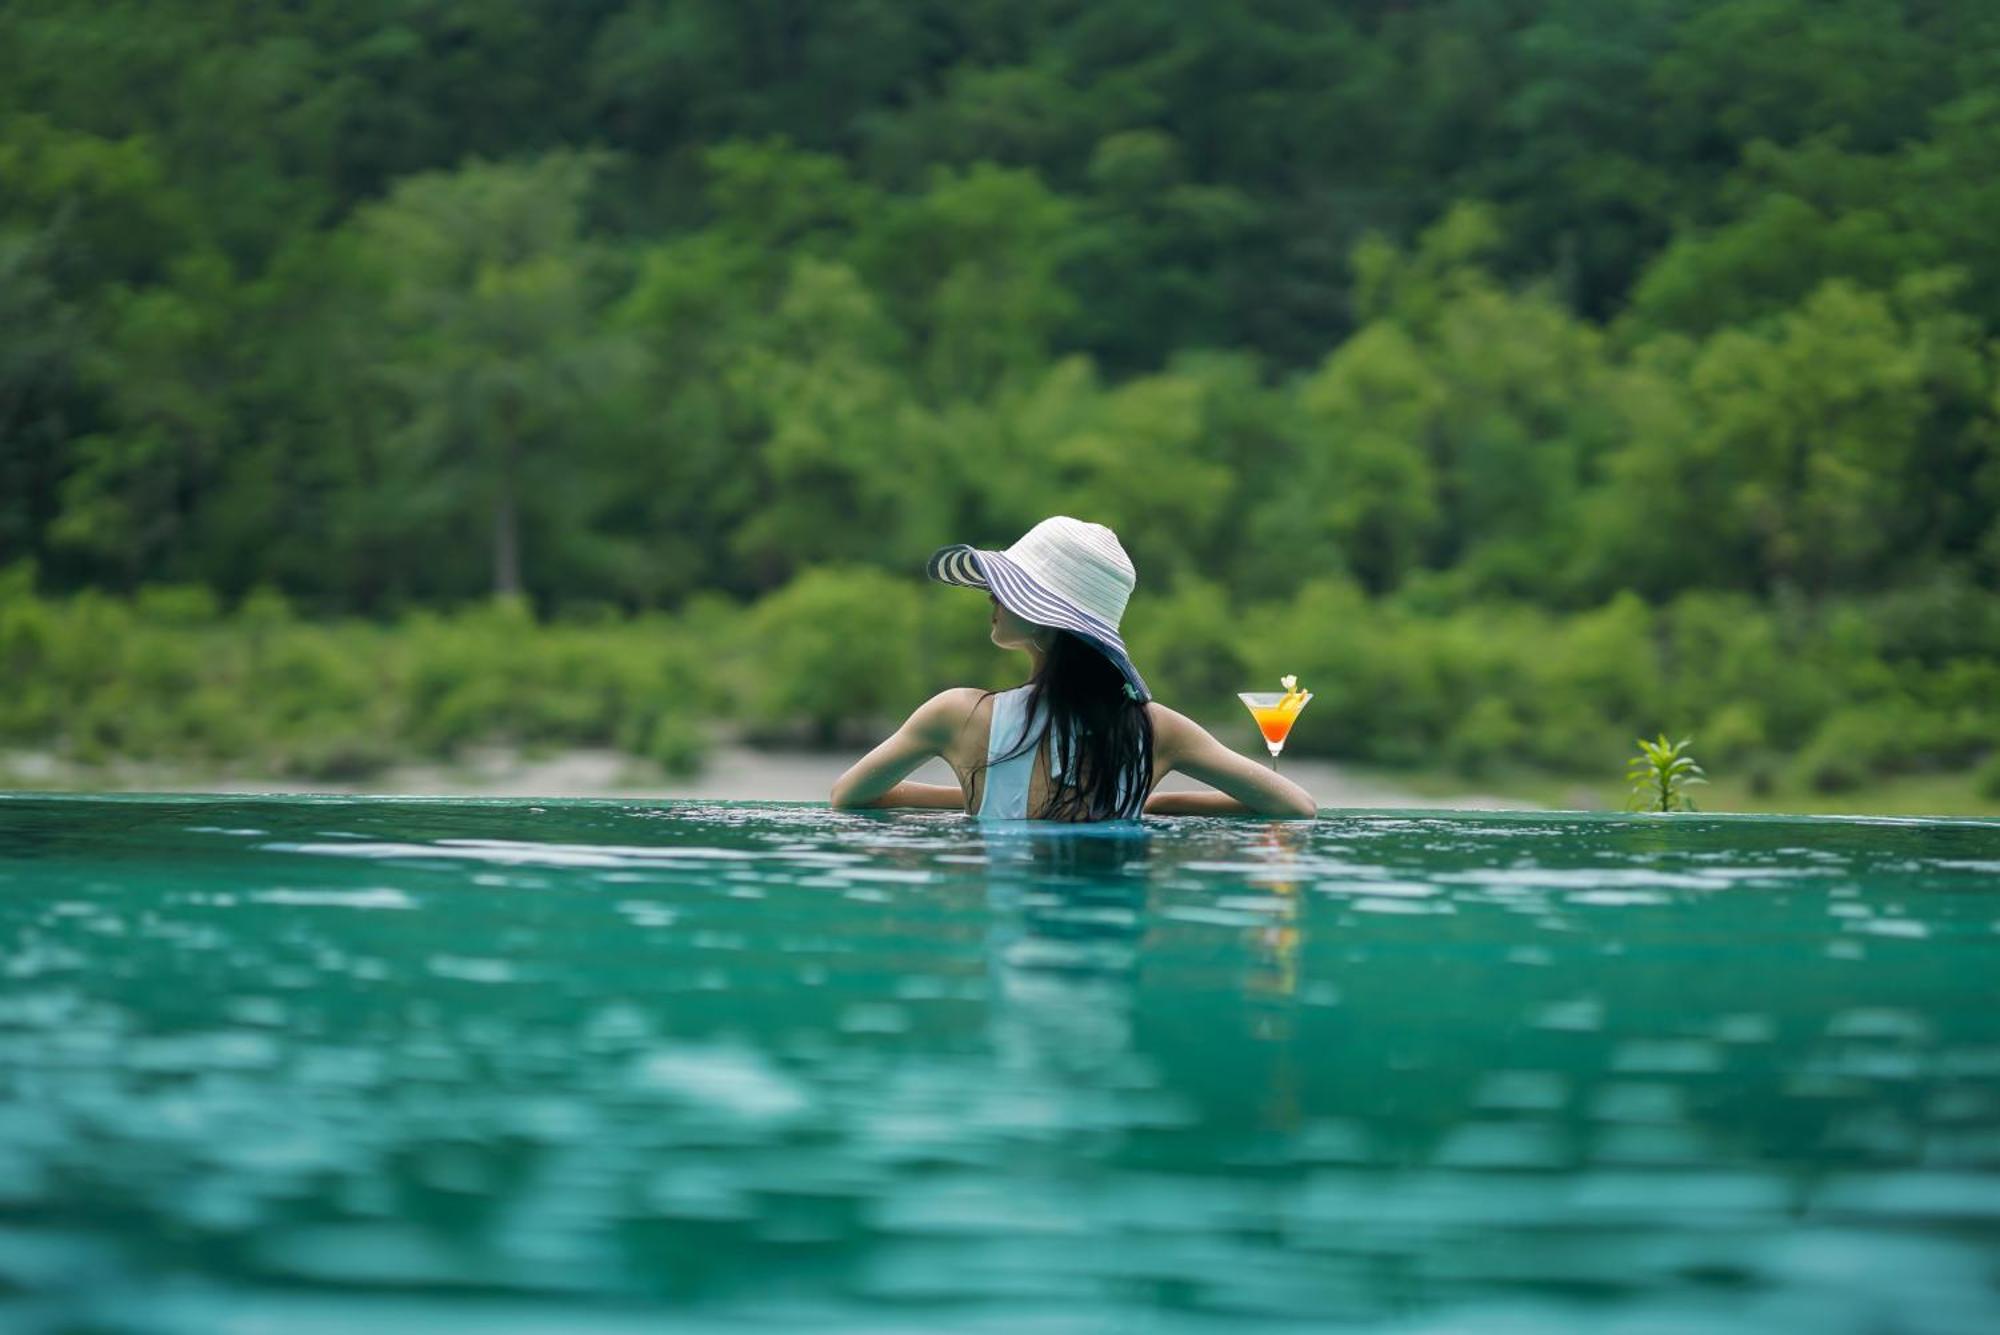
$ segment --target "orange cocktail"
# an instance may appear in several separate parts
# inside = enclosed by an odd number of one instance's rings
[[[1263,736],[1275,767],[1279,755],[1299,714],[1312,697],[1311,693],[1297,688],[1295,675],[1281,678],[1286,690],[1282,692],[1239,692],[1239,698],[1251,713]]]

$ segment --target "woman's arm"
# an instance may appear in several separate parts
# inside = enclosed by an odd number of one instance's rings
[[[1302,786],[1227,748],[1197,724],[1174,711],[1155,704],[1155,752],[1165,763],[1165,768],[1183,773],[1220,791],[1206,793],[1155,793],[1145,804],[1147,814],[1255,814],[1291,818],[1316,817],[1318,804]]]
[[[1251,814],[1251,809],[1237,799],[1219,791],[1178,791],[1174,792],[1154,792],[1144,805],[1144,814],[1159,815],[1230,815]]]
[[[872,808],[921,808],[963,810],[966,804],[965,792],[958,784],[940,785],[903,781],[897,783],[881,796],[870,801],[847,804],[852,806]],[[842,803],[835,801],[832,805],[839,807]]]
[[[959,787],[904,782],[906,776],[927,760],[942,753],[966,722],[981,693],[968,687],[943,691],[918,707],[898,730],[849,768],[834,784],[830,796],[831,806],[844,809],[899,806],[963,809],[966,800]]]

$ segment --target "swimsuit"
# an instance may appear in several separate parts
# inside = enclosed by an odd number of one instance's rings
[[[1031,719],[1026,712],[1032,686],[1022,686],[993,696],[983,795],[977,815],[980,820],[1026,820],[1029,793],[1038,747],[1029,747],[1012,757],[1007,754],[1020,747],[1025,736],[1032,736],[1040,728],[1044,710],[1038,709]],[[1052,785],[1062,777],[1059,748],[1047,737],[1048,776]],[[1142,790],[1133,809],[1124,818],[1137,818],[1141,813],[1145,795]]]

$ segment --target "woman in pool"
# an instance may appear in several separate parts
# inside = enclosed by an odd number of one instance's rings
[[[932,555],[928,572],[941,582],[986,589],[993,605],[991,637],[998,646],[1026,650],[1033,669],[1028,683],[1006,692],[951,688],[924,702],[896,732],[840,776],[831,793],[832,806],[846,808],[916,807],[960,809],[985,819],[1107,820],[1150,814],[1252,814],[1309,819],[1317,807],[1304,788],[1228,748],[1188,718],[1152,700],[1116,629],[1136,580],[1134,568],[1111,529],[1060,515],[1040,522],[1004,553],[951,545]],[[959,778],[958,786],[911,783],[904,777],[933,756],[945,759]],[[1157,782],[1176,770],[1217,791],[1153,794]]]

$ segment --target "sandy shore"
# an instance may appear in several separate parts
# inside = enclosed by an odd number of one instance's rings
[[[92,789],[97,791],[272,793],[280,792],[523,797],[690,798],[716,800],[824,801],[833,782],[855,757],[845,753],[767,750],[727,744],[715,748],[701,774],[692,778],[662,778],[646,764],[617,751],[577,749],[534,758],[501,748],[475,752],[459,765],[404,765],[358,783],[315,783],[257,775],[206,775],[126,761],[84,771],[37,751],[0,754],[0,788]],[[1477,793],[1428,798],[1363,779],[1333,764],[1303,760],[1284,763],[1284,772],[1311,791],[1323,807],[1507,809],[1530,805]],[[932,761],[911,777],[921,782],[952,783],[951,771],[940,761]],[[1162,789],[1183,792],[1200,786],[1172,775]]]

